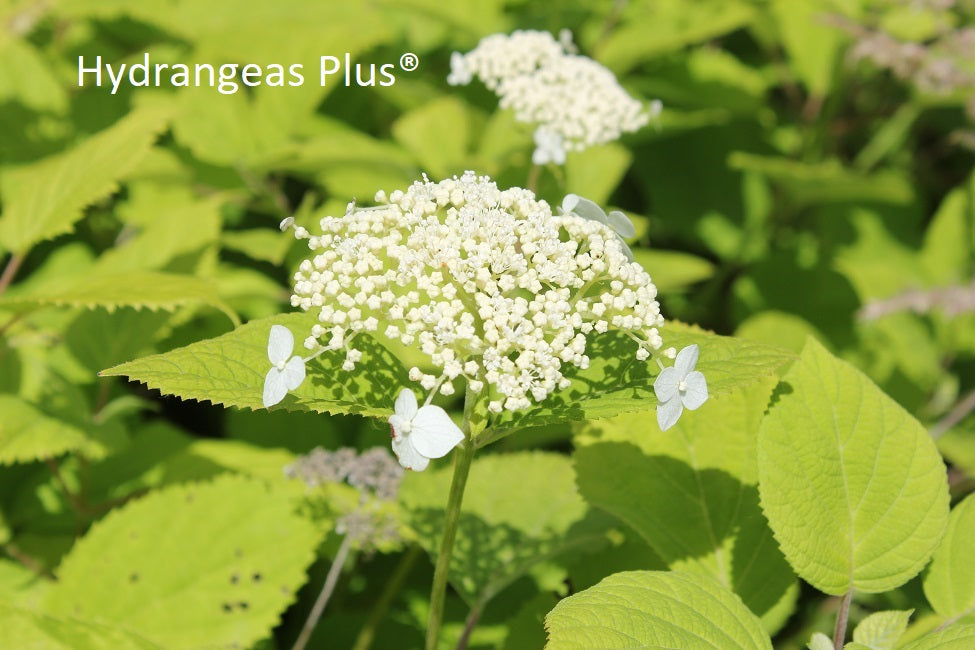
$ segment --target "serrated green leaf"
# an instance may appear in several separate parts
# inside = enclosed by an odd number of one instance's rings
[[[856,369],[837,359],[813,339],[809,339],[799,361],[785,376],[774,394],[772,409],[762,422],[758,447],[761,505],[786,557],[798,575],[823,592],[839,595],[851,589],[874,593],[890,590],[906,582],[924,567],[942,537],[948,515],[948,491],[945,466],[925,428]]]
[[[119,626],[56,617],[34,611],[23,609],[0,600],[0,647],[45,650],[114,650],[121,648],[136,650],[161,650],[162,646],[157,645]]]
[[[573,548],[602,540],[605,528],[591,518],[588,507],[575,489],[575,476],[569,459],[557,454],[536,452],[484,456],[473,462],[466,489],[457,537],[450,564],[450,581],[471,605],[483,604],[538,563]],[[408,523],[417,533],[420,544],[434,558],[438,553],[445,509],[452,473],[448,467],[437,470],[406,474],[400,489],[400,500]]]
[[[218,296],[214,286],[210,281],[198,277],[146,271],[134,271],[123,273],[88,275],[69,281],[52,282],[0,299],[0,307],[20,308],[41,305],[51,305],[90,308],[102,307],[111,312],[120,307],[159,309],[170,311],[187,305],[204,304],[220,310],[236,325],[239,321],[237,316]]]
[[[928,634],[913,642],[901,647],[900,650],[970,650],[975,644],[975,625],[960,625],[956,624],[945,629]]]
[[[597,432],[597,442],[579,447],[575,454],[579,490],[590,503],[611,513],[636,530],[671,569],[701,573],[718,581],[726,588],[734,591],[773,633],[791,613],[797,593],[795,577],[776,544],[758,503],[756,455],[757,432],[775,379],[711,401],[666,432],[660,432],[652,413],[630,414],[592,424],[579,440],[580,445]]]
[[[892,650],[897,646],[898,642],[907,630],[908,623],[913,610],[905,611],[884,611],[871,614],[864,618],[856,627],[853,632],[853,642],[859,644],[870,650]]]
[[[267,355],[267,344],[271,325],[282,324],[291,330],[297,343],[295,355],[305,352],[300,343],[317,320],[315,314],[289,313],[250,322],[226,334],[165,353],[142,358],[102,371],[102,376],[126,376],[166,395],[252,409],[262,409],[263,381],[270,366]],[[410,384],[405,370],[394,356],[367,335],[362,335],[354,342],[364,355],[354,372],[342,371],[345,351],[326,352],[306,364],[307,377],[299,388],[291,392],[277,408],[292,410],[337,413],[353,413],[369,416],[386,417],[392,413],[394,400],[399,388]]]
[[[461,174],[471,137],[471,128],[469,110],[457,96],[447,95],[407,112],[392,125],[392,136],[416,158],[422,169],[437,178],[446,178],[456,174]]]
[[[772,646],[759,621],[736,596],[711,579],[697,574],[678,572],[634,571],[614,574],[593,587],[564,599],[546,616],[545,625],[548,635],[546,650],[575,650],[623,648],[706,650],[733,648],[739,650],[762,649],[771,650]]]
[[[85,432],[70,423],[48,416],[34,406],[12,395],[0,394],[0,466],[17,463],[30,462],[45,458],[53,458],[84,446],[89,442]]]
[[[237,645],[244,648],[267,636],[306,578],[305,569],[311,562],[320,539],[311,523],[294,514],[287,494],[255,480],[227,475],[212,482],[168,488],[122,507],[101,520],[72,549],[57,570],[59,580],[45,603],[50,613],[117,624],[165,647],[174,649]]]
[[[653,249],[633,248],[634,260],[639,263],[650,273],[654,284],[660,293],[676,290],[709,278],[714,274],[714,265],[706,259],[683,252]]]
[[[71,231],[75,222],[81,218],[83,209],[95,201],[113,192],[120,177],[144,155],[168,120],[168,113],[157,110],[141,110],[132,113],[111,127],[85,140],[68,152],[45,159],[34,165],[16,172],[16,191],[4,196],[4,209],[0,222],[0,244],[15,253],[23,254],[38,242]]]
[[[733,169],[762,173],[783,186],[797,203],[804,204],[817,204],[835,202],[869,202],[900,204],[910,203],[914,195],[911,179],[901,172],[887,171],[864,174],[845,168],[838,160],[832,160],[813,164],[781,157],[765,156],[738,151],[729,154],[728,165]]]
[[[935,552],[924,579],[923,584],[925,595],[936,612],[942,616],[953,619],[962,617],[975,613],[975,552],[971,543],[975,536],[975,495],[970,495],[953,508],[949,518],[948,527],[941,545]]]
[[[629,412],[645,411],[657,404],[652,384],[659,371],[653,362],[639,361],[635,358],[636,347],[632,340],[619,332],[608,332],[591,340],[586,351],[591,360],[589,369],[581,371],[573,367],[566,369],[565,376],[573,382],[569,388],[548,397],[545,402],[515,413],[505,411],[492,422],[489,428],[476,442],[480,446],[514,429],[574,420],[606,418]],[[675,346],[678,350],[695,342],[700,348],[700,359],[697,369],[706,375],[709,395],[716,396],[747,386],[773,374],[778,368],[795,358],[790,352],[751,341],[720,336],[681,323],[669,322],[661,332],[666,347]]]

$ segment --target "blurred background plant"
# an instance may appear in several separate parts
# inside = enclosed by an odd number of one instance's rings
[[[402,189],[425,172],[436,179],[474,169],[506,186],[524,186],[532,170],[533,135],[481,85],[449,86],[450,52],[470,52],[483,36],[520,29],[571,30],[578,49],[611,69],[630,96],[665,106],[654,124],[615,142],[568,153],[565,166],[543,166],[537,179],[538,195],[557,206],[568,191],[625,211],[637,226],[629,246],[660,288],[665,316],[799,351],[808,333],[865,372],[936,434],[956,496],[971,491],[975,474],[975,290],[975,104],[972,0],[661,0],[551,3],[400,0],[357,2],[28,1],[0,0],[0,571],[0,646],[18,647],[27,638],[133,647],[287,647],[296,640],[344,539],[335,524],[348,520],[349,493],[309,506],[305,487],[281,471],[311,449],[386,447],[389,428],[358,417],[236,410],[166,398],[96,372],[140,355],[168,350],[229,331],[235,323],[289,310],[290,277],[306,252],[276,226],[287,215],[306,227],[326,214],[342,214],[354,196],[365,205],[377,189]],[[472,517],[501,523],[458,542],[472,576],[448,600],[444,644],[510,648],[540,647],[545,637],[540,620],[559,598],[621,569],[662,566],[644,538],[592,508],[574,492],[571,429],[548,426],[506,439],[476,468],[470,490],[497,490],[495,506],[471,498]],[[403,536],[365,550],[354,546],[308,647],[413,647],[422,644],[430,570],[416,550],[430,524],[431,487],[410,474],[401,489]],[[305,64],[302,87],[253,87],[224,96],[214,88],[78,88],[78,57],[133,64],[148,52],[154,63]],[[835,603],[807,589],[769,624],[779,648],[803,648],[813,631],[830,631]],[[361,64],[396,64],[407,51],[420,59],[417,71],[396,70],[393,86],[318,85],[319,56],[346,54]],[[494,477],[545,473],[538,500],[574,495],[546,520],[519,512],[524,487]],[[929,612],[916,580],[886,595],[857,597],[852,616],[891,607]],[[179,602],[164,621],[146,603]]]

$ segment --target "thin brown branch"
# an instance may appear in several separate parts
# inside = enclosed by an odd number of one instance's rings
[[[927,290],[910,290],[884,300],[870,302],[860,309],[857,315],[858,320],[868,322],[887,315],[907,311],[922,314],[937,310],[949,317],[975,311],[975,278],[967,284],[955,285]]]
[[[960,400],[941,420],[931,427],[930,434],[934,439],[938,439],[947,431],[963,420],[966,417],[975,409],[975,389]]]
[[[12,543],[3,544],[3,551],[12,558],[26,568],[30,570],[44,580],[55,581],[56,579],[53,573],[37,560],[25,553]]]
[[[17,254],[13,254],[8,261],[0,277],[0,295],[8,288],[21,265],[24,259],[22,255]]]

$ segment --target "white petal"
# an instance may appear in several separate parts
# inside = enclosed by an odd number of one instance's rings
[[[388,423],[392,426],[394,438],[399,439],[404,435],[403,430],[403,425],[408,421],[395,413],[388,418]]]
[[[440,458],[444,456],[465,438],[462,432],[443,409],[437,406],[430,405],[420,408],[413,420],[411,438],[415,447],[420,454],[429,458]]]
[[[673,399],[677,392],[677,388],[680,378],[676,370],[671,366],[662,370],[656,379],[653,386],[656,395],[659,402],[665,402]]]
[[[574,207],[575,208],[579,201],[579,196],[574,194],[567,194],[564,198],[561,207],[562,212],[566,214],[574,211]]]
[[[625,239],[633,238],[636,233],[635,227],[631,220],[622,211],[612,211],[607,215],[607,219],[610,225],[619,235]]]
[[[287,393],[288,389],[285,382],[284,373],[275,368],[271,368],[266,375],[263,394],[263,404],[265,408],[269,408],[283,400]]]
[[[689,373],[694,370],[699,356],[699,349],[696,343],[682,349],[676,356],[674,367],[678,373],[681,379],[686,378]]]
[[[634,261],[634,259],[632,251],[626,242],[621,239],[619,239],[623,252],[629,261]]]
[[[294,345],[294,339],[293,335],[289,329],[281,325],[276,324],[271,327],[268,343],[268,357],[272,364],[277,364],[286,361],[292,353]]]
[[[420,454],[413,446],[410,435],[397,440],[395,438],[392,442],[392,449],[396,456],[400,465],[407,469],[418,471],[424,470],[429,465],[429,459]]]
[[[582,197],[578,197],[578,202],[573,211],[577,216],[608,225],[608,221],[605,213],[602,208],[592,201]]]
[[[683,409],[680,399],[675,398],[658,404],[656,412],[658,423],[662,431],[665,431],[673,426],[678,420],[682,413]]]
[[[394,407],[394,410],[397,415],[406,420],[412,420],[417,413],[417,401],[413,391],[405,387],[397,396]]]
[[[695,410],[705,403],[708,398],[707,384],[704,375],[698,371],[693,371],[688,374],[684,381],[686,385],[687,389],[682,398],[683,405],[690,410]]]
[[[294,356],[289,360],[284,369],[283,374],[285,384],[288,390],[294,390],[302,383],[306,375],[305,362],[300,356]]]

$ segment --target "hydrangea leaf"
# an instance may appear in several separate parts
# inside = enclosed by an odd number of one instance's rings
[[[49,416],[33,405],[15,396],[7,394],[0,394],[0,466],[34,461],[44,458],[52,458],[82,447],[88,443],[88,438],[84,431],[69,423]]]
[[[462,167],[469,148],[471,136],[471,121],[469,111],[455,95],[447,95],[405,113],[392,125],[392,135],[404,148],[413,154],[421,168],[440,178],[448,177]]]
[[[772,645],[760,622],[735,595],[710,578],[698,574],[682,572],[631,571],[611,575],[596,585],[560,601],[544,620],[548,635],[546,650],[582,650],[590,648],[680,648],[684,650],[711,650],[715,648],[735,648],[740,650],[771,649]]]
[[[635,358],[636,344],[624,334],[613,331],[591,337],[586,351],[591,360],[589,369],[566,368],[564,375],[573,381],[571,386],[548,397],[545,401],[526,410],[513,413],[505,411],[491,422],[491,430],[477,441],[482,445],[510,430],[571,420],[594,419],[613,417],[622,413],[644,411],[655,406],[657,402],[652,385],[659,370],[654,361],[640,361]],[[715,396],[731,392],[773,375],[777,369],[795,358],[790,352],[753,341],[715,335],[696,327],[669,321],[661,332],[665,346],[674,346],[679,350],[693,343],[699,344],[700,358],[696,368],[706,376],[709,394]]]
[[[301,343],[317,320],[314,314],[295,312],[252,321],[226,334],[161,354],[141,358],[103,371],[101,375],[126,376],[166,395],[252,409],[261,409],[265,375],[271,366],[266,352],[270,329],[273,324],[282,324],[293,332],[296,343],[294,354],[307,354]],[[307,378],[276,407],[290,410],[338,413],[354,413],[369,416],[386,417],[392,413],[393,402],[399,388],[410,385],[406,372],[397,359],[373,339],[363,334],[354,344],[364,353],[354,372],[343,371],[344,351],[327,352],[306,364]]]
[[[758,504],[756,442],[758,428],[775,381],[772,377],[750,389],[712,400],[666,432],[660,431],[651,413],[629,414],[591,424],[577,439],[578,449],[575,455],[579,489],[588,502],[620,518],[640,534],[670,569],[706,574],[737,594],[771,633],[778,629],[792,612],[798,591],[794,574],[779,549]]]
[[[450,581],[470,604],[483,604],[538,563],[568,550],[602,540],[606,524],[594,518],[575,486],[575,476],[569,459],[557,454],[537,452],[485,456],[473,462],[466,489],[459,527],[450,566]],[[400,488],[400,498],[408,524],[416,531],[420,544],[434,558],[438,552],[452,472],[448,466],[439,469],[407,473]]]
[[[761,504],[786,558],[801,577],[821,591],[838,595],[852,589],[873,593],[893,589],[916,575],[931,557],[947,525],[949,496],[944,464],[925,428],[856,369],[832,356],[821,344],[810,338],[798,361],[783,378],[773,398],[773,406],[761,425],[758,447]]]
[[[972,541],[975,537],[975,495],[970,495],[952,509],[949,519],[947,531],[941,545],[935,552],[924,579],[923,586],[927,599],[938,614],[947,618],[959,618],[975,614],[975,550],[972,545]]]
[[[58,568],[58,584],[50,591],[45,605],[52,615],[66,615],[120,625],[166,648],[248,647],[268,635],[306,577],[305,570],[312,560],[320,538],[311,523],[292,512],[292,500],[279,488],[270,488],[261,481],[229,475],[210,482],[171,487],[124,506],[100,521],[72,549]]]
[[[853,632],[853,642],[871,650],[893,650],[907,629],[908,623],[913,610],[904,611],[884,611],[871,614],[864,618],[856,627]]]
[[[944,629],[928,634],[902,647],[898,650],[970,650],[975,644],[975,625],[971,624],[961,625],[956,624]]]
[[[236,313],[219,298],[215,286],[208,280],[192,276],[146,271],[89,275],[72,280],[46,283],[5,298],[0,303],[4,307],[33,307],[39,305],[50,305],[92,308],[101,307],[111,311],[121,307],[159,309],[171,311],[187,305],[204,304],[218,309],[228,316],[235,324],[239,322]]]
[[[609,143],[592,147],[583,152],[569,152],[565,166],[566,180],[565,185],[571,192],[584,197],[598,204],[605,204],[613,192],[619,185],[622,178],[632,163],[632,154],[624,147],[616,143]]]
[[[708,260],[688,253],[655,249],[634,248],[633,253],[635,261],[645,268],[651,270],[652,279],[659,292],[663,293],[684,288],[689,285],[711,278],[714,272],[714,265]]]
[[[38,242],[71,231],[75,222],[81,218],[83,209],[95,201],[114,192],[120,177],[134,166],[148,150],[169,119],[166,112],[154,109],[134,111],[114,125],[84,140],[70,151],[47,158],[29,167],[16,171],[4,183],[4,209],[0,222],[0,244],[15,253],[24,253]]]
[[[820,632],[818,632],[813,634],[813,635],[807,645],[808,650],[834,650],[834,645],[831,639],[826,635]]]
[[[46,650],[114,650],[121,648],[136,650],[161,650],[162,647],[120,627],[106,624],[55,617],[25,609],[0,601],[0,648],[42,648]]]

